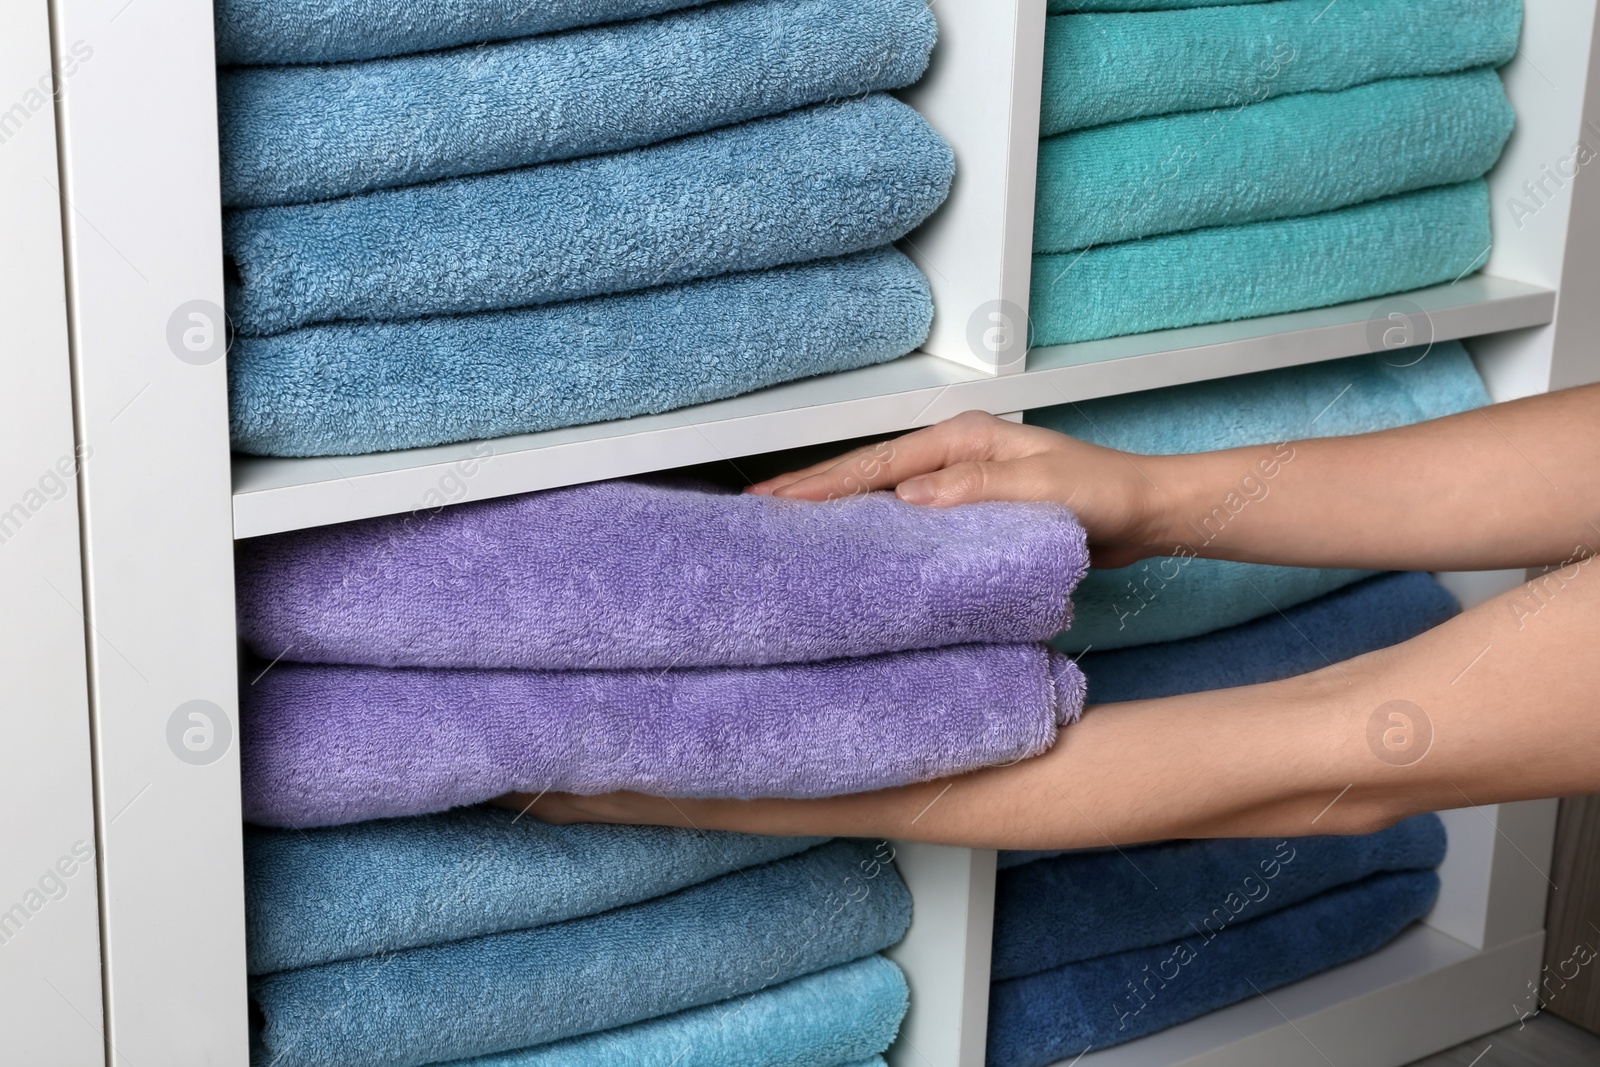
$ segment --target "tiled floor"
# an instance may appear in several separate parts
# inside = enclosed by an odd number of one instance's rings
[[[1553,1015],[1542,1014],[1531,1019],[1522,1027],[1512,1026],[1417,1062],[1410,1067],[1594,1067],[1600,1063],[1600,1038]]]

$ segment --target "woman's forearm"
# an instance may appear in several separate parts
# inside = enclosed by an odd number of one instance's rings
[[[1386,432],[1174,457],[1134,457],[1154,498],[1152,545],[1175,554],[1305,566],[1446,570],[1497,569],[1556,563],[1600,552],[1600,385],[1544,395]]]

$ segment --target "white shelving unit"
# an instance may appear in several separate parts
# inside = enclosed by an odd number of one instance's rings
[[[7,367],[25,391],[9,395],[3,470],[21,488],[64,449],[91,449],[72,496],[39,513],[23,533],[51,537],[0,545],[0,581],[28,614],[9,620],[5,654],[37,715],[4,751],[7,807],[33,816],[0,856],[0,908],[84,834],[96,844],[99,913],[80,883],[25,928],[26,952],[0,944],[0,1029],[21,1062],[237,1067],[248,1064],[231,560],[233,539],[912,428],[973,407],[1000,413],[1373,351],[1376,322],[1398,309],[1418,340],[1467,338],[1497,400],[1600,378],[1593,338],[1600,323],[1600,186],[1580,174],[1557,187],[1543,179],[1582,141],[1600,148],[1600,98],[1590,73],[1596,5],[1590,0],[1529,0],[1521,52],[1504,73],[1520,124],[1491,181],[1496,244],[1486,271],[1450,286],[1315,311],[1019,353],[1014,339],[1026,313],[1044,0],[939,0],[942,40],[927,82],[906,94],[953,143],[960,168],[950,203],[906,245],[931,279],[938,309],[927,354],[661,415],[468,444],[343,459],[228,459],[211,10],[207,0],[38,0],[22,9],[0,49],[0,88],[31,85],[54,64],[57,95],[0,145],[0,183],[13,205],[39,205],[5,255],[7,327],[27,351]],[[1539,965],[1553,806],[1545,802],[1451,812],[1443,897],[1428,921],[1372,957],[1121,1048],[1089,1051],[1080,1064],[1249,1066],[1322,1061],[1392,1066],[1505,1023]],[[913,983],[913,1009],[892,1057],[896,1067],[978,1067],[983,1058],[994,881],[993,853],[904,844],[899,864],[917,899],[912,932],[895,953]],[[59,577],[68,619],[31,583],[31,568]],[[1546,182],[1536,212],[1510,211],[1525,182]]]

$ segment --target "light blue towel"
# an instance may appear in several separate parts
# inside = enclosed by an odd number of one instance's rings
[[[243,334],[267,334],[327,320],[392,319],[518,307],[623,291],[867,250],[898,239],[929,215],[946,197],[954,167],[952,151],[917,112],[887,95],[875,94],[839,103],[825,104],[624,152],[379,192],[311,205],[234,210],[224,218],[224,237],[230,263],[229,312]]]
[[[1240,106],[1292,93],[1339,90],[1378,79],[1444,73],[1505,63],[1513,56],[1520,30],[1522,0],[1297,0],[1226,6],[1146,3],[1144,9],[1185,8],[1146,14],[1073,15],[1047,20],[1041,135],[1151,115],[1221,108],[1211,121],[1224,125]],[[1083,10],[1132,10],[1142,5],[1125,2],[1075,5]],[[1050,7],[1073,11],[1071,0]]]
[[[427,318],[395,323],[343,323],[312,326],[269,337],[237,337],[228,355],[232,446],[239,452],[262,455],[344,455],[495,437],[658,412],[732,396],[784,381],[891,360],[916,348],[925,337],[934,311],[927,282],[906,256],[887,248],[857,255],[519,310]]]
[[[1326,362],[1033,410],[1025,420],[1107,447],[1140,454],[1175,454],[1367,432],[1423,421],[1486,405],[1489,399],[1468,355],[1458,342],[1446,342],[1425,351],[1407,350]],[[1362,571],[1262,566],[1228,561],[1160,557],[1115,570],[1091,569],[1073,595],[1075,610],[1073,628],[1056,639],[1058,647],[1077,653],[1092,645],[1097,651],[1188,637],[1240,623],[1303,602],[1363,577]],[[1272,482],[1257,476],[1241,489],[1237,501],[1272,492]],[[1197,544],[1218,528],[1209,524],[1194,536]],[[1238,513],[1247,522],[1249,502]]]
[[[1484,264],[1491,246],[1487,185],[1479,180],[1397,196],[1313,216],[1212,228],[1096,247],[1080,253],[1034,255],[1030,304],[1031,344],[1053,345],[1328,306],[1457,280]]]
[[[840,841],[639,904],[546,926],[269,975],[252,980],[252,994],[264,1021],[252,1062],[277,1067],[411,1067],[517,1049],[611,1028],[743,995],[875,953],[899,941],[909,923],[912,899],[892,866],[876,858],[872,843]]]
[[[215,0],[216,57],[219,64],[265,64],[318,63],[396,55],[551,32],[569,28],[643,17],[694,5],[705,0]]]
[[[474,807],[421,817],[382,820],[304,831],[246,827],[244,849],[248,973],[256,975],[514,930],[527,929],[637,903],[747,867],[794,854],[821,843],[818,838],[782,838],[649,827],[587,825],[553,826],[515,812]]]
[[[1315,214],[1387,196],[1480,177],[1493,166],[1510,134],[1515,117],[1496,73],[1482,69],[1459,74],[1380,81],[1333,93],[1301,93],[1250,106],[1219,118],[1208,112],[1191,112],[1123,122],[1048,138],[1040,146],[1033,252],[1056,253],[1166,233]]]
[[[223,203],[230,206],[298,203],[453,176],[481,173],[630,148],[835,98],[910,85],[924,70],[937,33],[934,16],[921,0],[735,0],[648,19],[445,52],[340,65],[225,69],[218,74],[218,96]]]
[[[778,985],[750,995],[615,1029],[522,1050],[459,1061],[448,1067],[765,1067],[835,1067],[883,1063],[876,1055],[892,1043],[909,1002],[905,980],[896,966],[879,955]]]

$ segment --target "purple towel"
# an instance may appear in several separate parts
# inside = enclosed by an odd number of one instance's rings
[[[804,665],[678,670],[570,671],[392,668],[279,664],[243,691],[242,762],[245,819],[268,826],[313,826],[425,813],[482,801],[511,790],[593,793],[624,789],[679,796],[821,796],[877,789],[1013,761],[1043,752],[1081,711],[1085,682],[1072,661],[1039,645],[966,645]]]
[[[1046,640],[1069,625],[1071,592],[1087,567],[1085,535],[1067,508],[1046,504],[977,504],[948,509],[915,508],[882,493],[821,504],[731,493],[678,483],[612,481],[255,539],[240,545],[237,570],[240,633],[263,658],[342,664],[536,669],[689,667],[798,663],[969,643],[1005,644]]]

